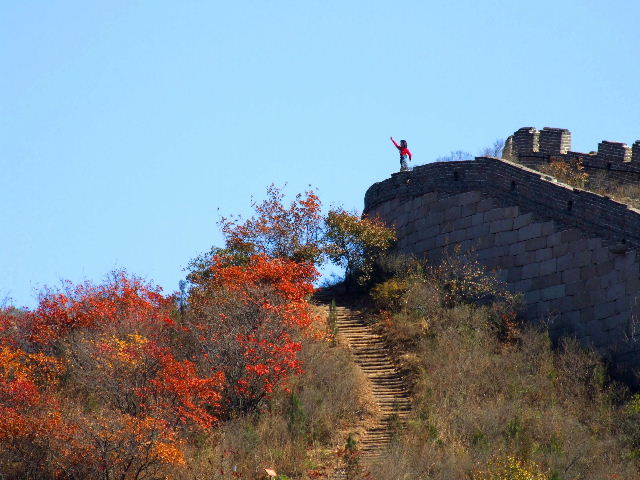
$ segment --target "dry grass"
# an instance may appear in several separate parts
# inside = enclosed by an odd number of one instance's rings
[[[362,373],[353,362],[349,352],[344,348],[326,341],[309,340],[305,342],[301,355],[305,370],[304,374],[294,379],[289,386],[289,391],[281,390],[258,412],[252,415],[239,416],[224,423],[213,437],[202,439],[198,448],[193,448],[187,463],[191,466],[185,479],[236,478],[266,478],[264,468],[270,468],[287,477],[304,479],[315,473],[325,479],[341,462],[335,451],[344,444],[350,430],[365,421],[370,414],[366,391],[366,382]]]
[[[386,321],[386,329],[407,367],[413,372],[415,409],[403,435],[372,471],[375,479],[393,479],[546,478],[552,480],[587,479],[640,479],[637,460],[640,443],[640,399],[624,406],[625,390],[607,383],[604,366],[595,354],[583,350],[570,340],[554,349],[545,331],[515,324],[509,310],[513,306],[499,299],[495,303],[480,305],[466,302],[450,304],[442,301],[444,294],[435,282],[409,281],[405,278],[409,285],[398,309]],[[492,476],[491,471],[506,471],[506,465],[521,467],[520,476]]]

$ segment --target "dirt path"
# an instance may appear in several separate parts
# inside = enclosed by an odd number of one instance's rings
[[[375,332],[373,328],[366,320],[366,314],[358,310],[348,308],[344,306],[335,306],[335,320],[338,340],[348,346],[354,357],[356,364],[362,369],[370,383],[374,398],[381,412],[374,425],[369,428],[359,439],[358,446],[363,453],[363,460],[367,461],[381,454],[389,444],[395,433],[402,425],[411,408],[408,391],[404,384],[403,379],[393,362],[383,338]],[[327,313],[330,309],[326,302]]]

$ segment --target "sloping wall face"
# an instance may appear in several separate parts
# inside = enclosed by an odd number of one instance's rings
[[[546,179],[536,172],[494,158],[479,158],[468,162],[443,162],[418,167],[412,172],[395,174],[389,179],[371,186],[365,197],[365,214],[380,216],[387,224],[396,226],[399,240],[397,248],[402,252],[425,255],[434,262],[457,245],[466,250],[475,250],[478,259],[496,272],[515,291],[524,293],[527,319],[548,322],[553,337],[572,335],[611,359],[621,375],[640,365],[640,346],[635,337],[634,322],[639,313],[640,267],[635,251],[640,245],[640,215],[624,205],[594,194],[573,189]]]

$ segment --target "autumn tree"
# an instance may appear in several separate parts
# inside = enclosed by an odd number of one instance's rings
[[[184,464],[183,447],[190,434],[213,427],[220,416],[224,374],[213,366],[185,356],[183,328],[172,320],[173,299],[162,295],[160,289],[124,272],[116,272],[102,286],[85,283],[78,285],[67,284],[63,291],[46,291],[34,311],[0,315],[0,465],[10,465],[13,477],[38,478],[158,478],[167,476],[160,472]]]
[[[260,203],[251,202],[256,215],[243,221],[240,217],[224,217],[218,222],[225,237],[225,247],[227,252],[245,257],[257,254],[262,254],[275,258],[284,258],[300,262],[316,262],[322,254],[322,248],[320,244],[322,225],[321,203],[316,193],[311,190],[297,196],[287,207],[284,203],[284,195],[280,188],[272,184],[267,189],[267,198]]]
[[[327,253],[332,262],[345,268],[345,276],[347,281],[354,280],[361,284],[366,283],[370,278],[376,258],[383,252],[391,247],[396,239],[394,230],[386,226],[380,219],[358,216],[341,209],[337,209],[329,212],[326,218],[326,230],[325,237]]]
[[[315,267],[309,263],[300,263],[284,258],[270,258],[264,255],[251,256],[246,265],[230,265],[225,258],[216,256],[208,274],[201,274],[193,277],[194,286],[191,291],[186,324],[191,331],[195,355],[216,366],[224,372],[227,384],[224,394],[226,407],[231,411],[250,411],[291,375],[302,371],[297,352],[302,348],[298,337],[312,331],[313,318],[309,309],[308,298],[313,292],[313,280],[318,277]]]

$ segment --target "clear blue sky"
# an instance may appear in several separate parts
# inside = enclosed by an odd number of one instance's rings
[[[110,269],[123,268],[161,284],[168,293],[176,289],[188,259],[222,241],[215,224],[219,213],[247,213],[251,195],[261,199],[268,183],[287,184],[292,194],[314,185],[325,203],[360,209],[366,188],[398,168],[397,154],[387,137],[407,138],[417,163],[426,163],[457,149],[474,152],[523,126],[570,128],[575,151],[590,151],[603,139],[632,142],[640,137],[640,1],[394,1],[194,1],[1,1],[0,5],[0,299],[11,296],[15,305],[34,306],[37,289],[63,280],[100,280]]]

